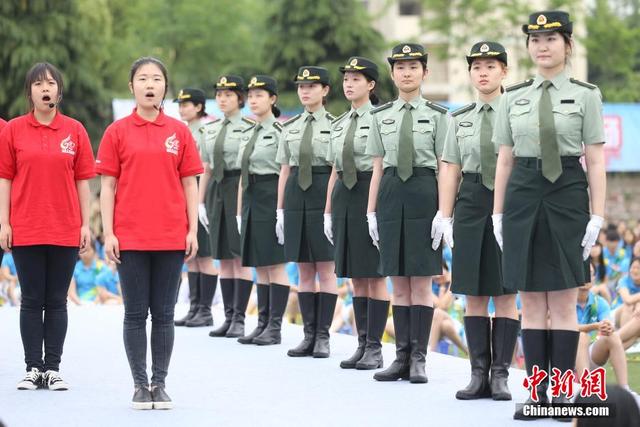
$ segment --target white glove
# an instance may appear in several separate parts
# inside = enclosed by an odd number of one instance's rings
[[[236,219],[238,234],[242,234],[241,233],[242,216],[238,215],[237,214]]]
[[[498,243],[499,246],[501,251],[503,250],[503,241],[502,226],[502,222],[503,214],[492,214],[493,232],[497,243]]]
[[[284,245],[284,210],[282,209],[277,209],[276,212],[276,226],[275,230],[278,242],[278,244],[283,245]]]
[[[373,245],[379,250],[379,238],[377,221],[376,212],[371,212],[366,214],[368,224],[369,234],[372,240]]]
[[[328,241],[333,245],[334,245],[333,237],[332,224],[332,216],[330,213],[326,213],[323,215],[324,219],[323,223],[324,227],[324,233]]]
[[[594,245],[596,241],[604,222],[604,218],[596,215],[592,215],[586,227],[586,231],[582,240],[581,245],[584,249],[583,250],[583,259],[586,260],[589,258],[591,249]]]
[[[205,204],[201,202],[198,206],[198,217],[200,222],[207,231],[208,232],[209,221],[208,220]]]
[[[452,249],[454,245],[453,236],[453,217],[442,217],[441,211],[438,211],[435,216],[432,222],[431,233],[431,238],[433,239],[432,246],[432,250],[437,250],[441,243],[443,236],[446,243]]]

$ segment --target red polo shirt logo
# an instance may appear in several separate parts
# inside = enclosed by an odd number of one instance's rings
[[[75,155],[76,153],[76,143],[71,139],[71,135],[69,135],[61,141],[60,145],[61,149],[61,152],[66,154]]]
[[[177,138],[175,133],[174,133],[166,139],[165,143],[166,151],[171,154],[178,155],[179,149],[179,141]]]

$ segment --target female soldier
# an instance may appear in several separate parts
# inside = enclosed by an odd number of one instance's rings
[[[327,198],[327,189],[331,168],[326,161],[330,132],[330,123],[335,118],[324,109],[324,102],[330,88],[328,72],[325,68],[313,66],[300,67],[294,81],[298,86],[297,92],[305,111],[284,123],[284,128],[277,155],[277,161],[282,165],[279,179],[276,232],[279,243],[284,244],[285,260],[298,263],[300,278],[298,297],[304,328],[304,339],[298,346],[288,351],[290,357],[310,356],[324,359],[330,355],[329,332],[337,299],[337,287],[333,259],[333,248],[323,233],[323,213]],[[316,292],[316,273],[319,277],[319,292]]]
[[[278,244],[274,229],[276,222],[275,212],[277,204],[278,178],[280,165],[275,161],[282,127],[275,119],[281,114],[277,106],[277,80],[264,74],[252,77],[248,86],[248,99],[249,105],[257,120],[257,124],[249,131],[244,131],[238,155],[238,165],[241,169],[240,187],[238,191],[238,229],[241,234],[242,265],[256,267],[257,276],[258,324],[255,330],[247,336],[238,339],[240,343],[262,345],[279,344],[281,340],[280,330],[289,295],[289,289],[284,260],[284,249]]]
[[[189,288],[190,309],[185,317],[175,321],[175,325],[192,327],[209,326],[213,324],[211,312],[211,306],[217,283],[217,272],[211,256],[209,237],[206,227],[199,220],[198,227],[198,252],[195,258],[187,263],[188,273],[187,273]],[[202,144],[203,129],[204,123],[203,119],[206,115],[205,108],[206,97],[204,92],[198,89],[186,88],[179,92],[178,97],[173,101],[179,103],[179,112],[182,120],[186,121],[193,137],[200,149]]]
[[[162,104],[168,85],[166,68],[158,59],[144,56],[134,62],[130,71],[129,88],[135,98],[136,106],[132,114],[111,124],[105,132],[99,148],[95,171],[102,175],[101,207],[105,240],[105,256],[118,264],[125,310],[124,329],[124,344],[135,385],[132,407],[136,409],[170,409],[173,403],[165,391],[165,383],[174,341],[174,309],[182,262],[191,260],[197,253],[197,175],[204,171],[192,135],[183,123],[164,114]],[[150,308],[152,318],[151,347],[153,366],[150,390],[146,368],[147,339],[146,334],[146,319]]]
[[[88,180],[94,176],[93,156],[88,135],[81,123],[62,114],[57,107],[62,98],[63,80],[60,71],[50,63],[37,63],[27,72],[25,80],[25,94],[31,111],[9,122],[0,135],[0,245],[3,250],[12,250],[22,292],[22,302],[20,310],[20,330],[24,349],[27,374],[17,387],[22,390],[34,390],[41,386],[54,390],[67,390],[69,386],[58,374],[67,328],[67,295],[78,253],[86,251],[90,244],[89,215],[90,190]]]
[[[382,366],[381,340],[389,310],[389,299],[385,280],[377,272],[379,253],[371,243],[366,222],[366,211],[372,166],[371,157],[365,154],[366,140],[371,124],[372,102],[377,104],[377,96],[373,93],[378,77],[378,66],[370,60],[360,57],[352,57],[340,70],[343,74],[343,88],[345,96],[351,103],[351,109],[340,116],[332,124],[331,140],[326,159],[333,164],[339,178],[335,183],[335,187],[328,189],[329,196],[325,210],[325,235],[335,246],[336,276],[352,278],[354,292],[353,308],[358,336],[358,347],[352,357],[339,363],[343,369],[374,369]]]
[[[226,75],[220,77],[216,85],[216,103],[224,115],[224,120],[220,119],[204,126],[205,142],[200,152],[206,169],[201,181],[199,213],[200,219],[209,229],[212,257],[220,260],[220,282],[225,314],[225,323],[208,334],[212,337],[240,337],[244,335],[244,327],[245,313],[253,286],[251,269],[242,266],[239,235],[236,222],[238,187],[240,172],[237,166],[237,157],[242,133],[253,126],[253,121],[243,117],[240,110],[244,107],[244,81],[240,76]],[[205,209],[205,199],[208,203]]]
[[[444,234],[445,242],[453,249],[453,260],[464,260],[452,264],[452,293],[466,295],[466,309],[464,321],[472,370],[471,382],[466,388],[457,392],[456,397],[463,400],[491,397],[495,400],[511,400],[511,395],[507,386],[508,373],[517,337],[519,324],[514,291],[503,289],[500,252],[493,233],[492,223],[494,176],[496,164],[496,150],[491,141],[493,124],[502,89],[501,84],[507,73],[507,55],[503,46],[498,43],[488,41],[476,43],[467,58],[471,80],[478,93],[479,101],[453,112],[442,157],[443,168],[439,175],[440,213],[433,222],[433,247],[438,248]],[[493,298],[497,312],[491,328],[487,309],[489,297]],[[462,186],[458,192],[461,171],[463,176]],[[454,203],[456,221],[452,222]],[[489,369],[492,377],[489,382]]]
[[[401,44],[394,47],[389,61],[393,81],[399,91],[399,99],[372,110],[372,128],[368,138],[366,153],[373,156],[374,167],[369,196],[367,215],[370,234],[374,244],[380,248],[380,273],[384,276],[392,276],[394,300],[393,315],[396,338],[396,359],[388,369],[373,375],[377,381],[390,381],[409,378],[412,383],[426,383],[425,361],[433,312],[431,276],[442,274],[442,249],[433,250],[430,243],[429,226],[437,211],[438,195],[435,174],[444,144],[447,126],[446,109],[421,97],[420,87],[427,74],[427,54],[420,44]]]
[[[603,222],[606,180],[603,147],[604,139],[601,96],[596,86],[568,78],[565,72],[565,65],[572,50],[572,25],[566,12],[551,11],[530,14],[529,24],[523,26],[529,53],[537,68],[536,78],[508,87],[500,102],[493,139],[500,147],[496,173],[493,223],[496,239],[503,250],[503,271],[505,287],[520,291],[523,309],[523,327],[522,336],[527,372],[531,375],[534,364],[551,375],[551,368],[558,368],[562,373],[574,368],[579,337],[575,307],[578,287],[589,281],[588,258]],[[547,402],[546,381],[537,387],[541,402]],[[584,150],[586,158],[589,194],[587,190],[587,179],[579,161]],[[553,399],[553,403],[568,402],[565,395]],[[515,418],[522,418],[522,411],[515,413]]]

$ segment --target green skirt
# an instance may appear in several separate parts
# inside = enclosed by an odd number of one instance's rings
[[[434,170],[427,168],[414,168],[413,176],[404,182],[398,177],[396,168],[390,167],[385,169],[380,185],[377,201],[377,218],[380,242],[380,263],[378,271],[381,276],[430,276],[442,274],[442,247],[435,251],[431,247],[430,229],[432,221],[438,209],[438,189]]]
[[[342,179],[338,179],[335,184],[332,195],[332,213],[333,235],[335,247],[335,270],[337,277],[358,278],[375,278],[380,277],[377,271],[379,263],[379,252],[373,244],[368,232],[368,227],[366,217],[371,172],[357,172],[357,184],[350,190],[343,183]]]
[[[208,258],[206,257],[211,257],[210,239],[209,234],[203,225],[198,221],[197,235],[198,245],[197,257]],[[200,182],[200,176],[197,177],[198,185]],[[204,194],[208,195],[209,191],[209,187]],[[209,186],[212,184],[209,182]]]
[[[542,176],[539,159],[533,158],[516,158],[513,170],[506,190],[503,221],[503,255],[502,259],[505,287],[522,291],[541,292],[567,289],[580,286],[589,281],[589,263],[583,260],[581,242],[590,217],[588,187],[586,176],[577,157],[562,157],[563,173],[553,184]]]
[[[476,173],[465,173],[456,201],[453,228],[453,232],[455,245],[452,250],[452,282],[451,289],[453,293],[474,296],[498,296],[515,293],[515,291],[503,288],[503,283],[500,250],[493,233],[492,218],[494,193],[482,184],[481,175]]]
[[[209,217],[209,232],[212,258],[220,260],[232,259],[241,256],[240,247],[240,237],[237,230],[236,216],[237,208],[237,196],[240,173],[239,170],[224,171],[224,177],[220,183],[213,181],[209,189],[209,195],[207,199],[207,210]]]
[[[268,175],[249,175],[249,187],[242,194],[242,225],[241,242],[242,262],[243,266],[256,267],[270,266],[284,263],[284,247],[278,244],[275,232],[277,202],[278,180],[279,176],[275,174]]]
[[[313,167],[312,185],[306,191],[302,190],[298,184],[298,168],[293,166],[285,187],[284,214],[284,224],[285,242],[284,249],[286,262],[316,262],[333,261],[334,251],[333,247],[326,238],[324,234],[323,215],[326,202],[327,185],[330,176],[331,168],[327,167]]]

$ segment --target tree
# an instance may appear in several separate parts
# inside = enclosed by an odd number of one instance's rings
[[[271,9],[267,21],[268,31],[265,42],[265,56],[266,69],[271,71],[279,81],[281,89],[289,92],[281,97],[281,103],[290,107],[299,105],[292,80],[299,67],[305,65],[319,65],[328,68],[331,76],[332,88],[330,94],[331,110],[337,113],[345,110],[347,105],[342,94],[340,66],[351,56],[364,56],[379,61],[384,44],[382,36],[371,27],[369,17],[361,2],[353,0],[318,0],[312,3],[289,0],[277,0],[272,2]],[[382,99],[390,98],[392,93],[387,72],[388,67],[378,61],[381,78],[378,91]]]

